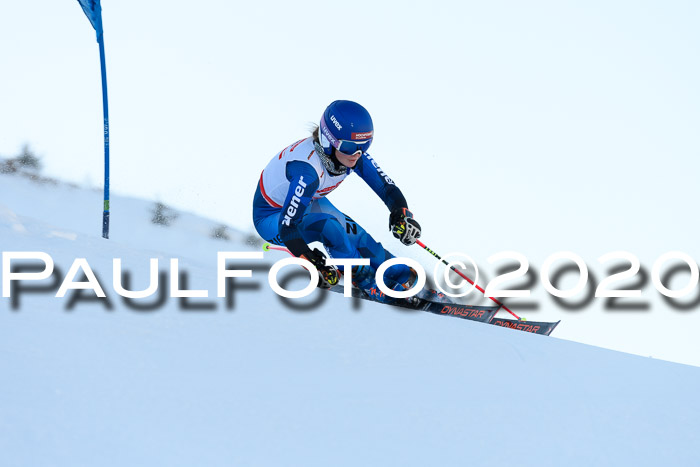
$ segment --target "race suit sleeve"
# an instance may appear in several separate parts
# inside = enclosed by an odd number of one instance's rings
[[[365,153],[357,162],[353,170],[363,179],[382,200],[391,212],[397,209],[408,207],[406,200],[401,191],[370,155]]]
[[[298,257],[311,251],[300,233],[299,224],[303,216],[319,186],[319,178],[314,167],[305,162],[293,161],[286,165],[286,176],[290,183],[288,192],[279,217],[279,231],[281,240],[294,255]]]

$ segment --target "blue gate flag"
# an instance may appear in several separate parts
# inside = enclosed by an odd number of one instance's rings
[[[78,0],[78,2],[81,6],[86,15],[90,21],[94,29],[96,30],[97,39],[98,43],[103,33],[102,25],[101,10],[100,0]]]

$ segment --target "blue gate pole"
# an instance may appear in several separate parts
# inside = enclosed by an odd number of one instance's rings
[[[109,143],[109,129],[108,106],[107,89],[106,68],[104,46],[104,37],[101,33],[98,40],[100,55],[102,84],[103,104],[104,130],[104,195],[102,231],[103,238],[108,239],[109,235],[110,206],[109,195],[110,172]]]

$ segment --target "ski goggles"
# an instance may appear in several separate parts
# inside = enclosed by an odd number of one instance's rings
[[[339,143],[338,146],[333,146],[340,152],[347,155],[353,155],[359,152],[363,154],[366,152],[370,145],[371,139],[359,142],[356,141],[338,140]]]

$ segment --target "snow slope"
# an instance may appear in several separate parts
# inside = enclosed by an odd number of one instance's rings
[[[0,181],[0,240],[3,251],[40,251],[49,252],[64,275],[75,258],[85,257],[98,276],[112,306],[80,299],[68,310],[71,293],[61,300],[50,293],[21,293],[19,308],[13,311],[9,298],[0,299],[0,457],[2,466],[178,465],[534,465],[698,465],[700,369],[462,320],[399,310],[363,301],[357,309],[350,300],[330,293],[320,307],[304,311],[289,310],[268,287],[264,267],[251,278],[237,280],[258,289],[235,289],[232,309],[216,297],[216,251],[250,251],[239,231],[230,242],[209,238],[215,223],[183,212],[170,228],[150,224],[152,202],[116,198],[111,241],[99,238],[101,193],[63,186],[39,185],[18,177],[0,176]],[[175,298],[152,311],[136,311],[126,306],[111,287],[113,257],[122,258],[125,269],[133,272],[134,288],[146,288],[148,258],[158,258],[164,272],[170,258],[178,258],[189,279],[189,289],[208,289],[210,298],[189,300],[187,307],[203,304],[211,309],[188,310]],[[282,257],[271,254],[261,264],[268,264]]]

